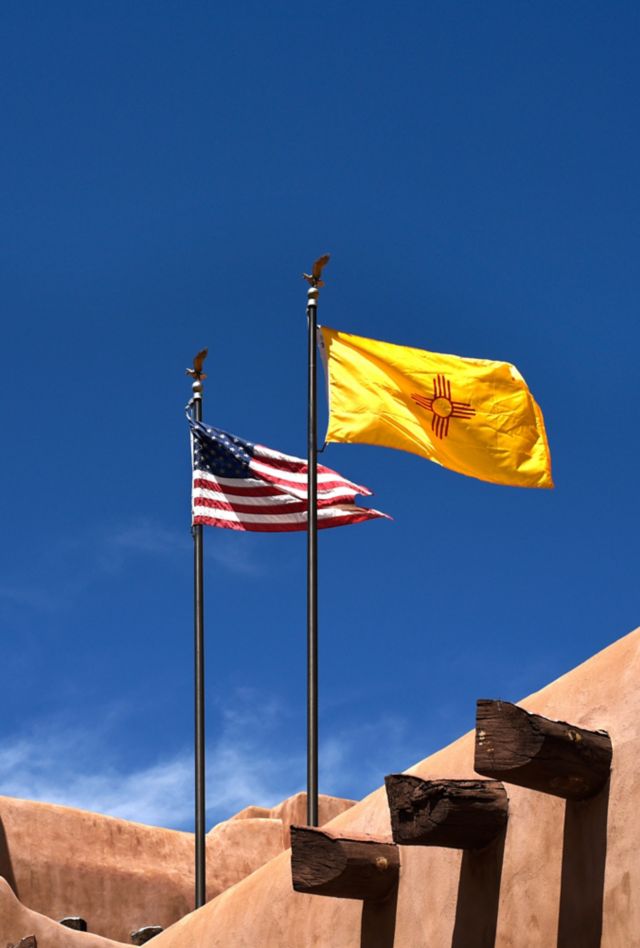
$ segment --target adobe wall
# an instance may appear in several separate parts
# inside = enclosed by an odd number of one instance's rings
[[[129,943],[130,931],[152,924],[167,928],[194,908],[194,834],[153,827],[57,805],[0,797],[0,875],[5,878],[24,905],[57,921],[66,915],[79,915],[87,920],[91,932]],[[305,795],[297,795],[268,811],[253,807],[214,827],[207,835],[207,898],[211,899],[283,851],[288,842],[288,818],[299,818]],[[353,801],[322,797],[320,815],[327,819],[353,805]],[[6,935],[0,918],[0,946]]]
[[[529,710],[587,728],[609,730],[615,751],[610,786],[589,802],[574,803],[507,784],[511,808],[504,845],[475,854],[436,848],[401,848],[401,880],[396,900],[376,906],[346,900],[297,894],[291,888],[290,852],[284,853],[195,913],[183,919],[154,941],[154,948],[338,948],[476,948],[495,945],[502,948],[640,948],[640,631],[636,631],[520,704]],[[390,824],[385,791],[379,790],[329,823],[332,831],[368,833],[389,838]],[[473,777],[474,734],[470,733],[408,771],[426,778]]]
[[[7,945],[16,945],[21,939],[32,935],[36,936],[38,948],[123,948],[122,943],[88,933],[76,932],[62,926],[56,922],[25,907],[16,897],[5,878],[0,878],[0,944],[3,948]]]
[[[193,842],[190,834],[155,828],[65,807],[0,797],[0,870],[24,905],[56,920],[68,915],[80,915],[87,919],[93,932],[129,942],[130,931],[148,924],[169,925],[193,909]]]
[[[606,728],[612,737],[614,753],[610,785],[594,799],[576,804],[507,784],[511,810],[504,843],[476,853],[434,848],[401,847],[401,874],[397,897],[379,905],[299,894],[292,891],[290,852],[281,853],[197,911],[185,916],[153,941],[154,948],[466,948],[640,948],[640,706],[640,631],[636,631],[546,688],[520,703],[529,710],[591,729]],[[51,854],[68,852],[70,876],[83,867],[89,841],[103,840],[105,850],[99,850],[108,863],[118,853],[119,865],[137,863],[145,877],[159,868],[149,854],[167,832],[133,825],[140,846],[134,854],[113,829],[109,839],[96,828],[77,845],[66,837],[67,828],[51,815],[44,848]],[[115,943],[69,931],[19,904],[4,883],[0,883],[0,942],[42,932],[42,948],[111,948]],[[333,832],[370,834],[389,839],[389,817],[385,792],[380,789],[330,822]],[[467,735],[408,771],[426,778],[473,777],[474,734]],[[36,842],[36,833],[17,832],[19,801],[12,801],[14,819],[8,835],[10,857],[16,850],[20,860],[14,877],[18,888],[30,885],[25,841]],[[237,815],[247,823],[273,820],[274,816],[251,811]],[[113,874],[109,871],[95,885],[110,900]],[[177,859],[178,846],[168,845],[163,857]],[[107,819],[82,813],[86,821]],[[216,828],[212,835],[236,831]],[[292,802],[283,811],[300,809]],[[22,815],[35,805],[23,804]],[[37,844],[30,854],[37,860]]]

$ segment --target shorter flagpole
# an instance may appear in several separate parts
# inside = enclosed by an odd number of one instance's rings
[[[203,906],[206,901],[206,840],[205,755],[205,664],[204,641],[204,587],[203,564],[203,528],[201,524],[193,524],[192,529],[194,544],[194,645],[195,741],[195,909]],[[194,418],[197,422],[202,420],[203,373],[201,367],[208,350],[203,350],[194,358],[194,369],[187,369],[187,373],[193,377],[191,404]]]
[[[307,481],[308,506],[307,521],[307,826],[318,826],[319,808],[318,775],[318,615],[317,510],[317,424],[316,391],[317,365],[316,356],[317,312],[319,289],[323,284],[321,273],[329,258],[326,254],[315,262],[310,275],[303,274],[309,285],[307,304],[308,336],[308,436]]]

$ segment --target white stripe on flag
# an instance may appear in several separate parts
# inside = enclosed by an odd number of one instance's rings
[[[253,496],[249,494],[226,494],[222,491],[211,490],[201,487],[193,487],[193,497],[200,497],[211,500],[225,500],[230,503],[234,502],[251,505],[264,505],[289,503],[298,503],[307,499],[307,492],[295,492],[285,489],[262,496]],[[331,491],[323,492],[321,500],[332,500],[347,499],[353,496],[353,492],[348,488],[337,488]],[[205,480],[199,476],[198,480]],[[210,476],[207,482],[211,482]]]

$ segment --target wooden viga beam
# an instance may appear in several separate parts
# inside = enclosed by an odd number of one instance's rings
[[[145,926],[137,930],[130,933],[131,943],[136,946],[142,946],[160,934],[164,931],[162,926]]]
[[[612,757],[612,743],[606,731],[591,731],[564,722],[551,720],[528,712],[512,703],[496,700],[480,699],[477,703],[475,753],[474,768],[479,774],[567,799],[580,800],[593,796],[603,788],[609,777]]]
[[[397,887],[399,874],[399,856],[397,846],[391,842],[380,841],[369,837],[346,837],[335,835],[325,830],[307,826],[291,826],[292,871],[293,890],[301,893],[314,894],[339,898],[375,901],[385,899]]]
[[[79,931],[87,932],[88,928],[86,920],[79,916],[67,916],[59,920],[60,924],[71,929]]]
[[[407,774],[394,774],[385,778],[394,841],[400,845],[433,846],[470,850],[483,848],[499,835],[505,827],[508,811],[508,798],[502,783],[495,780],[446,779],[426,780]]]

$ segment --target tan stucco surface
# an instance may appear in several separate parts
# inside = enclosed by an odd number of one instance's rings
[[[290,851],[281,853],[197,911],[181,919],[153,941],[154,948],[485,948],[640,948],[640,633],[638,629],[520,704],[529,710],[587,728],[609,730],[614,752],[610,786],[592,800],[574,804],[507,784],[511,811],[503,844],[475,853],[416,847],[401,849],[401,874],[397,898],[379,905],[294,893],[291,884]],[[118,871],[126,874],[137,899],[155,884],[156,899],[164,884],[158,874],[157,845],[175,873],[185,844],[191,864],[193,839],[187,834],[174,834],[185,840],[161,842],[167,831],[133,825],[138,850],[123,845],[115,826],[107,832],[103,818],[86,814],[82,839],[69,841],[60,808],[48,807],[49,816],[41,816],[46,851],[68,861],[70,879],[86,864],[89,847],[102,847],[106,871],[93,877],[92,886],[114,909]],[[0,943],[34,932],[36,923],[43,927],[43,948],[104,948],[105,942],[65,930],[19,905],[5,886],[0,889]],[[386,797],[383,788],[336,816],[329,824],[333,832],[366,833],[389,839],[390,825]],[[408,771],[424,777],[473,777],[474,736],[471,732]],[[277,816],[252,810],[210,832],[210,840],[234,839],[241,846],[241,827],[261,826],[264,851],[276,844]],[[16,817],[40,805],[12,801],[11,844],[36,838]],[[28,859],[22,855],[14,881],[19,889],[30,889]],[[282,817],[301,814],[300,800],[291,800],[279,809]]]
[[[10,882],[21,901],[29,907],[56,920],[68,915],[80,915],[89,921],[91,931],[128,942],[130,931],[148,924],[169,925],[193,908],[193,839],[190,834],[160,829],[66,807],[0,797],[0,864],[2,874]]]
[[[194,835],[148,826],[67,807],[0,796],[0,875],[7,879],[24,905],[57,921],[66,915],[79,915],[86,919],[91,932],[128,942],[130,931],[152,924],[167,928],[194,908]],[[299,794],[273,808],[248,807],[234,818],[215,825],[207,835],[207,897],[212,899],[288,847],[289,819],[303,819],[304,797]],[[325,820],[353,805],[353,801],[321,797],[321,814]],[[0,915],[0,947],[5,934]]]
[[[39,948],[122,948],[122,943],[88,933],[76,932],[62,926],[56,922],[29,909],[19,902],[5,878],[0,878],[0,945],[17,944],[22,938],[35,934]]]
[[[24,905],[56,920],[68,915],[79,915],[87,920],[91,932],[128,942],[130,932],[145,925],[169,926],[193,909],[194,843],[192,835],[51,804],[0,796],[0,875],[7,879]],[[269,810],[259,807],[247,808],[235,817],[218,824],[207,835],[207,899],[211,899],[283,851],[288,844],[288,819],[302,819],[299,794]],[[353,801],[322,797],[321,814],[327,818],[353,805]],[[5,932],[0,917],[0,946]]]
[[[281,820],[283,828],[283,848],[287,849],[290,845],[290,825],[306,824],[306,793],[301,792],[286,799],[274,807],[270,814],[274,817]],[[355,805],[355,801],[348,800],[341,798],[320,794],[318,802],[318,821],[321,826],[331,821],[337,816],[351,808]]]
[[[397,902],[375,907],[356,902],[298,894],[291,888],[290,853],[284,853],[155,939],[154,948],[331,948],[465,948],[494,945],[507,948],[640,948],[640,631],[635,631],[522,703],[529,710],[588,728],[609,730],[615,751],[610,786],[593,800],[577,804],[509,785],[510,811],[501,872],[499,849],[474,854],[435,848],[401,848],[401,876]],[[391,833],[385,791],[380,789],[329,823],[333,831],[370,833],[385,838]],[[470,733],[410,770],[423,777],[473,777],[474,735]]]

